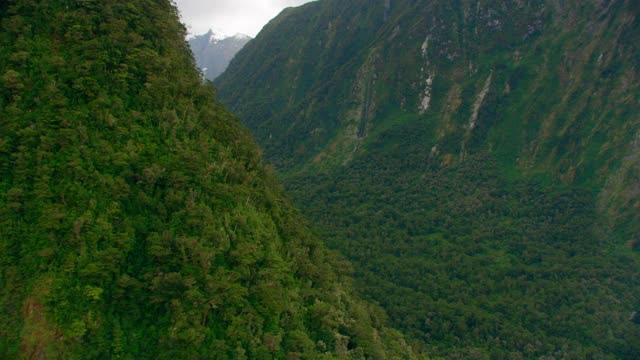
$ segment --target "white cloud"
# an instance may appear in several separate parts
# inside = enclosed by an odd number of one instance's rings
[[[302,5],[313,0],[174,0],[180,11],[183,21],[191,33],[198,34],[205,33],[209,28],[229,34],[242,33],[254,37],[266,23],[286,7]]]

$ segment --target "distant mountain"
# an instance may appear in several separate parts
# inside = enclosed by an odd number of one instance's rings
[[[239,53],[225,73],[217,79],[218,95],[252,129],[269,160],[280,170],[290,194],[331,245],[353,261],[359,290],[385,307],[395,324],[434,355],[452,359],[513,359],[554,358],[635,359],[640,352],[640,329],[627,319],[640,299],[640,115],[640,2],[629,0],[376,0],[322,0],[284,11]]]
[[[233,58],[252,38],[246,35],[240,34],[229,36],[214,33],[211,29],[207,33],[191,37],[188,41],[194,55],[198,68],[201,68],[207,79],[213,80],[219,76],[227,67]]]

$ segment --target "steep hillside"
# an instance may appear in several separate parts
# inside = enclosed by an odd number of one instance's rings
[[[87,359],[110,358],[139,359],[189,359],[412,358],[412,354],[398,333],[384,327],[384,312],[354,297],[346,274],[349,266],[335,259],[306,228],[264,162],[248,131],[214,99],[212,85],[202,82],[184,38],[185,31],[170,0],[94,1],[13,0],[0,2],[0,312],[0,359]]]
[[[239,34],[232,36],[224,37],[216,35],[213,31],[209,30],[206,34],[198,35],[191,37],[188,42],[193,53],[198,68],[202,70],[206,78],[212,81],[220,75],[227,67],[237,52],[241,50],[251,39],[249,36]]]
[[[632,358],[640,351],[639,328],[627,321],[630,312],[640,305],[639,257],[640,221],[640,5],[634,1],[399,0],[361,1],[323,0],[283,12],[237,55],[226,72],[218,78],[219,96],[253,130],[267,157],[280,171],[295,201],[329,240],[329,244],[354,262],[359,290],[385,306],[396,324],[434,354],[466,358]]]

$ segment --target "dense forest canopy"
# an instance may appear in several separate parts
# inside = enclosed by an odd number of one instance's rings
[[[640,218],[640,15],[637,1],[397,0],[323,0],[283,12],[235,57],[227,71],[216,80],[220,97],[252,131],[277,169],[292,197],[331,246],[353,262],[359,291],[384,306],[395,325],[431,354],[451,358],[509,359],[526,358],[635,358],[640,351],[640,329],[629,320],[629,314],[640,306],[639,258]]]
[[[400,334],[385,327],[385,312],[354,297],[347,275],[349,265],[336,259],[306,227],[263,160],[248,131],[214,97],[215,91],[196,69],[174,6],[169,0],[16,0],[0,2],[0,301],[0,358],[252,359],[347,358],[414,358]]]

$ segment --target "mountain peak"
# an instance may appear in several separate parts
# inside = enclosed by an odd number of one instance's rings
[[[195,58],[198,67],[203,70],[205,77],[212,80],[224,71],[236,53],[242,49],[247,42],[253,38],[249,36],[241,33],[229,34],[217,29],[209,29],[205,34],[197,35],[187,39]]]
[[[231,37],[231,38],[240,39],[242,40],[245,39],[249,40],[253,38],[252,37],[248,35],[241,33],[237,33],[232,36]]]
[[[220,31],[214,31],[210,28],[207,33],[204,35],[208,40],[209,43],[214,43],[224,39],[228,37],[224,32]]]
[[[219,29],[209,29],[205,34],[201,35],[195,35],[191,38],[199,37],[203,37],[207,39],[209,43],[216,43],[228,39],[248,40],[252,39],[251,36],[241,33],[237,33],[231,34]]]

